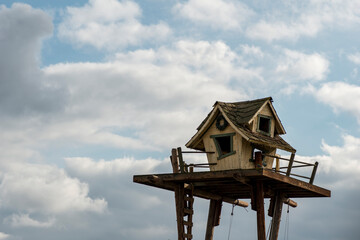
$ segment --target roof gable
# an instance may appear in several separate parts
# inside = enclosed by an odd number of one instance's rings
[[[234,129],[244,138],[248,141],[261,144],[268,145],[292,152],[297,151],[283,140],[283,139],[278,136],[272,137],[263,136],[262,134],[251,132],[248,126],[267,104],[268,104],[275,119],[275,129],[278,134],[285,134],[285,130],[272,104],[272,98],[270,97],[248,101],[228,103],[222,102],[215,102],[213,109],[197,128],[198,132],[190,139],[186,146],[190,148],[196,148],[200,141],[202,136],[207,130],[220,112]]]

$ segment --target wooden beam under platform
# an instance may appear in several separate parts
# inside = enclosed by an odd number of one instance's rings
[[[257,211],[258,240],[265,240],[265,226],[264,203],[264,198],[272,198],[272,204],[268,214],[273,217],[274,224],[271,230],[271,240],[277,239],[281,215],[281,210],[283,202],[296,208],[297,203],[288,198],[321,197],[330,197],[332,193],[328,190],[300,180],[274,172],[268,169],[263,168],[253,169],[242,169],[219,171],[193,172],[177,172],[178,167],[174,165],[175,173],[156,174],[144,175],[136,175],[132,178],[134,182],[168,190],[175,192],[178,226],[179,239],[192,239],[191,231],[186,234],[183,227],[187,224],[183,220],[183,205],[184,191],[191,189],[192,196],[206,199],[210,199],[209,213],[206,234],[206,240],[211,240],[213,236],[214,227],[218,224],[221,210],[221,203],[224,202],[240,206],[247,207],[249,204],[239,199],[251,199],[252,203],[252,209]]]
[[[225,200],[247,199],[251,199],[251,191],[252,185],[247,183],[254,183],[259,180],[263,181],[264,190],[264,198],[269,198],[273,196],[273,192],[278,191],[282,193],[288,198],[327,197],[331,197],[331,191],[291,177],[285,176],[267,169],[236,169],[238,170],[213,171],[186,173],[170,173],[162,174],[136,175],[132,178],[134,182],[173,191],[176,184],[183,183],[192,184],[194,188],[194,195],[202,198],[218,200],[223,199],[224,202],[229,202]]]

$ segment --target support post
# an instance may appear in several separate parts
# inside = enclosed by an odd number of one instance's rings
[[[184,185],[182,184],[177,185],[174,190],[175,194],[176,211],[177,221],[178,236],[178,240],[184,240],[184,223],[183,225],[184,219]]]
[[[205,236],[205,240],[211,240],[213,239],[214,227],[219,225],[220,221],[221,210],[222,206],[222,201],[220,200],[214,200],[212,199],[210,200],[208,218],[206,232]]]
[[[277,192],[274,197],[273,199],[274,203],[274,207],[272,211],[272,221],[270,233],[269,240],[277,240],[280,226],[282,210],[283,203],[284,199],[284,195],[279,192]]]
[[[296,154],[292,153],[290,159],[287,170],[286,175],[286,176],[290,176],[291,170],[294,160],[295,155]]]
[[[266,240],[265,220],[264,207],[264,193],[263,182],[261,181],[257,181],[256,184],[256,191],[255,189],[256,194],[255,201],[256,201],[257,221],[257,230],[258,240]]]

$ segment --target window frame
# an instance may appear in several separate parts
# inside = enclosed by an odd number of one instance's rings
[[[272,117],[270,116],[263,115],[259,114],[258,116],[257,127],[257,131],[265,135],[270,136],[271,136],[271,131]],[[264,118],[269,120],[269,131],[267,132],[260,129],[260,118]]]
[[[234,137],[236,133],[235,132],[233,133],[228,133],[212,135],[210,136],[213,140],[216,147],[216,148],[218,155],[217,160],[219,160],[232,155],[236,153],[236,151],[234,151],[234,146],[233,135]],[[221,138],[219,137],[230,137],[230,152],[225,154],[222,154],[220,143],[218,142],[217,138]]]

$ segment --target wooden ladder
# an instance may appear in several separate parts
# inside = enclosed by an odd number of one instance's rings
[[[193,223],[192,219],[193,215],[193,205],[194,201],[193,192],[193,187],[190,188],[192,189],[185,189],[184,192],[184,217],[187,219],[183,219],[184,232],[183,237],[184,235],[184,239],[191,240],[192,238],[192,231]]]
[[[184,183],[180,183],[174,188],[175,196],[176,210],[177,220],[178,236],[178,240],[193,240],[192,232],[193,222],[192,220],[194,211],[193,208],[194,199],[193,192],[194,189],[192,184],[185,184],[187,185],[186,189]],[[172,149],[171,161],[174,173],[184,172],[184,164],[182,158],[181,148],[176,149]]]
[[[178,186],[175,190],[176,209],[178,232],[178,239],[181,240],[189,240],[193,239],[192,232],[193,223],[192,219],[193,215],[193,204],[194,200],[193,193],[193,189],[191,188],[187,189],[189,188],[184,189],[182,186]]]

